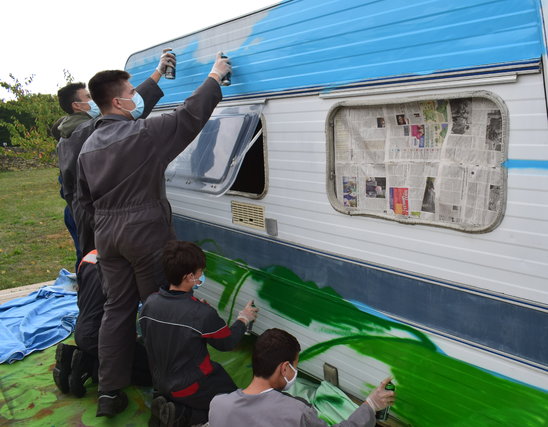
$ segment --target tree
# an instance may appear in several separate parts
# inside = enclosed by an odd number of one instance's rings
[[[0,127],[9,131],[11,144],[20,148],[16,150],[5,151],[10,154],[28,159],[36,159],[43,163],[53,165],[57,162],[55,152],[56,142],[49,132],[51,125],[64,114],[58,104],[57,97],[53,95],[31,93],[28,87],[34,79],[34,75],[24,78],[22,82],[10,73],[11,82],[0,81],[0,87],[5,89],[14,96],[15,100],[8,101],[0,100]],[[70,73],[66,70],[65,77],[73,78]]]

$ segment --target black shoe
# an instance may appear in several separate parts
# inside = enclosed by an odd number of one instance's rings
[[[94,358],[86,353],[76,348],[72,356],[71,367],[71,372],[68,379],[69,383],[69,389],[70,393],[79,398],[84,396],[86,392],[85,384],[86,380],[92,376],[94,362]]]
[[[119,391],[115,393],[103,393],[99,392],[98,405],[96,415],[96,417],[100,417],[104,416],[108,417],[112,417],[123,411],[127,407],[128,403],[128,399],[126,394],[122,391]]]
[[[173,402],[169,401],[163,396],[160,396],[153,399],[151,406],[151,417],[149,421],[149,427],[155,427],[159,426],[164,427],[171,427],[175,426],[175,405]]]
[[[75,346],[59,343],[57,346],[55,360],[56,358],[56,363],[53,369],[53,375],[54,381],[56,385],[61,392],[65,394],[69,392],[69,377],[71,369],[71,362],[73,354],[77,347]]]

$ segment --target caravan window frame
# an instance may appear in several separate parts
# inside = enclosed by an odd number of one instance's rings
[[[508,156],[509,122],[508,109],[501,98],[489,91],[470,91],[448,94],[442,93],[392,99],[379,98],[362,101],[342,101],[332,106],[328,113],[326,122],[327,158],[326,183],[328,198],[333,208],[343,214],[379,218],[406,224],[435,226],[471,233],[482,233],[491,231],[499,225],[505,213],[507,190],[507,169],[503,166]],[[468,137],[481,148],[480,127],[484,126],[488,131],[489,111],[486,116],[486,123],[470,122],[479,129],[466,130],[464,134],[452,133],[454,126],[448,103],[458,100],[484,99],[493,104],[500,113],[495,122],[500,117],[500,155],[498,148],[485,155],[488,162],[460,161],[456,158],[441,160],[442,150],[455,149],[446,145],[449,136],[452,143],[460,142],[459,137]],[[417,159],[409,160],[395,158],[396,154],[384,150],[395,151],[395,140],[417,142],[416,148],[408,145],[400,151],[419,151],[425,148],[423,136],[420,148],[413,132],[422,123],[422,135],[428,131],[426,125],[438,124],[421,116],[415,116],[411,121],[401,125],[401,134],[392,132],[399,132],[394,112],[399,111],[403,114],[406,107],[408,111],[427,102],[447,100],[447,133],[438,149],[441,157],[438,161]],[[474,185],[479,190],[476,194],[483,205],[481,213],[475,212],[476,204],[471,207],[464,204],[465,199],[461,197],[456,205],[447,202],[450,192],[446,190],[451,183],[452,175],[447,172],[451,166],[462,169],[462,179],[457,182],[470,194]],[[419,186],[409,186],[410,176],[426,180],[422,190],[426,199],[428,183],[433,184],[438,178],[443,190],[437,191],[435,208],[427,209],[423,198],[419,212],[411,208],[418,205]],[[435,171],[440,174],[434,177],[429,173],[422,175],[402,174],[407,185],[392,185],[400,177],[396,174],[389,174],[389,170],[395,170],[396,166],[405,164],[424,165],[423,170]],[[349,123],[355,123],[346,134],[340,123],[341,119],[337,115],[344,111],[361,110],[369,112],[355,120],[356,115],[347,114]],[[480,224],[464,221],[471,211],[485,220]],[[445,220],[438,219],[442,210],[438,204],[440,198],[446,199],[443,207]],[[367,190],[370,182],[378,195],[372,197]],[[365,207],[365,202],[371,198],[384,198],[377,202],[369,201],[370,210]],[[345,183],[340,171],[345,169],[350,171]],[[370,159],[383,157],[383,161],[367,162],[368,154]],[[493,180],[493,184],[482,180],[485,174]],[[448,206],[456,210],[457,216],[447,212]],[[480,200],[480,189],[489,191]],[[384,114],[378,118],[383,121],[375,122],[381,109]],[[352,151],[357,140],[363,144]],[[408,171],[421,169],[413,166],[403,170]],[[429,141],[440,134],[430,133]],[[386,125],[384,133],[375,129]],[[490,197],[497,194],[497,199],[493,204]],[[384,169],[385,174],[370,172]],[[455,157],[469,151],[461,150]],[[487,109],[488,105],[474,104]],[[379,145],[377,153],[371,149]],[[334,134],[339,130],[341,139]],[[407,132],[404,136],[403,127],[407,127]],[[395,123],[384,123],[390,119]],[[392,145],[386,147],[389,140]]]
[[[166,186],[219,197],[230,192],[240,173],[240,169],[244,162],[248,153],[260,139],[263,146],[263,160],[265,159],[264,148],[263,126],[264,122],[262,112],[264,102],[236,103],[219,104],[204,127],[194,140],[169,165],[165,172]],[[237,191],[238,195],[251,198],[262,198],[266,193],[267,184],[266,177],[266,162],[262,164],[264,183],[261,193],[256,193]]]
[[[236,196],[259,200],[264,198],[268,191],[269,182],[268,163],[267,137],[266,126],[266,121],[262,112],[258,122],[261,126],[261,133],[262,131],[261,139],[263,159],[264,187],[262,193],[257,193],[247,192],[229,189],[225,194],[231,196]],[[240,169],[236,177],[237,181],[242,169],[246,160],[246,157],[259,141],[256,141],[244,156]],[[233,183],[232,188],[235,183]]]

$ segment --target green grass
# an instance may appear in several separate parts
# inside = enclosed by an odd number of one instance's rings
[[[65,201],[59,197],[59,186],[57,182],[58,169],[54,168],[38,169],[9,172],[0,172],[0,290],[56,279],[61,267],[73,271],[76,257],[72,240],[64,224],[63,215]]]

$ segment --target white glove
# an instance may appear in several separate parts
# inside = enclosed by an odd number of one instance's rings
[[[210,73],[216,74],[219,78],[221,82],[227,74],[232,72],[232,67],[229,58],[222,58],[222,52],[217,52],[216,60],[212,68]]]
[[[161,55],[159,63],[156,69],[161,75],[164,75],[166,71],[167,66],[175,67],[175,56],[169,51],[170,52],[166,52]]]
[[[388,377],[380,383],[380,385],[371,392],[367,398],[366,401],[373,409],[376,412],[381,410],[389,406],[393,405],[395,398],[395,391],[385,390],[386,385],[390,382],[392,378]]]
[[[239,312],[238,317],[238,319],[241,319],[246,325],[250,322],[256,320],[257,316],[258,308],[254,307],[253,304],[253,300],[250,300],[246,305],[243,310]]]

